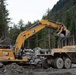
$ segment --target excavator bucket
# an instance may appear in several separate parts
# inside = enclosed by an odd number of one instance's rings
[[[69,30],[65,28],[62,28],[56,32],[55,36],[59,38],[66,38],[70,36],[70,31]]]

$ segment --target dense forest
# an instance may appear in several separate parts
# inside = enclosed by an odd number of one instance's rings
[[[59,0],[54,6],[52,9],[53,10],[49,10],[48,8],[47,15],[45,15],[44,14],[43,19],[48,19],[50,21],[51,20],[59,22],[64,23],[70,31],[72,36],[74,37],[70,39],[74,39],[72,40],[74,45],[75,43],[76,45],[76,38],[75,40],[76,36],[76,32],[75,34],[76,30],[76,12],[75,14],[76,10],[76,0]],[[51,34],[51,36],[52,36],[52,35]]]
[[[71,40],[75,42],[71,44],[76,44],[76,38],[75,40],[76,36],[76,32],[75,34],[76,30],[76,12],[75,14],[76,10],[76,0],[59,0],[50,11],[50,7],[47,11],[48,12],[43,12],[47,14],[45,15],[44,16],[43,14],[42,19],[46,19],[50,21],[54,21],[64,23],[71,32],[71,35],[73,35],[73,40]],[[18,23],[19,24],[14,24],[13,27],[9,27],[8,22],[9,24],[10,18],[8,18],[8,14],[9,15],[7,8],[6,10],[7,3],[6,5],[6,0],[0,0],[0,38],[3,37],[5,38],[8,37],[11,39],[11,43],[13,46],[19,33],[23,31],[36,24],[38,24],[39,20],[35,21],[34,22],[34,23],[29,22],[26,24],[23,23],[25,22],[21,19]],[[32,48],[36,47],[47,48],[51,47],[50,48],[58,47],[59,44],[57,43],[59,43],[55,37],[54,34],[55,30],[47,28],[46,28],[42,30],[38,32],[38,33],[27,39],[26,39],[24,44],[25,48]],[[50,39],[49,37],[50,35]],[[63,42],[64,44],[64,41]]]

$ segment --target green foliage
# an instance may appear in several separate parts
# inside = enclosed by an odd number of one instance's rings
[[[14,23],[14,26],[9,28],[9,35],[8,33],[9,36],[12,40],[12,44],[14,44],[16,40],[16,39],[20,32],[24,31],[25,29],[24,25],[23,20],[20,20],[18,24],[19,25],[15,25]]]
[[[76,21],[75,23],[76,13],[76,0],[59,0],[56,5],[54,5],[53,9],[49,11],[47,15],[43,16],[43,19],[49,19],[47,18],[49,13],[50,19],[51,20],[58,21],[63,23],[68,27],[66,28],[70,28],[69,29],[73,34],[74,32],[73,31],[76,27]]]
[[[76,39],[76,0],[59,0],[56,5],[55,4],[52,10],[51,10],[47,13],[48,14],[43,16],[43,19],[53,20],[53,21],[57,21],[58,22],[64,23],[66,26],[71,32],[72,35],[74,35]],[[51,35],[51,39],[53,36]],[[48,16],[50,17],[48,18]],[[52,30],[51,30],[52,31]],[[51,33],[52,34],[52,33]],[[52,39],[53,40],[53,39]],[[54,43],[53,44],[54,44]]]
[[[8,16],[9,14],[7,9],[6,8],[6,0],[0,0],[0,37],[4,36],[5,38],[7,35],[8,25],[7,25],[9,20]]]

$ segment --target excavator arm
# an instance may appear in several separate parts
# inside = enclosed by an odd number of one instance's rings
[[[36,26],[24,31],[19,34],[16,40],[14,51],[15,55],[19,56],[18,55],[19,51],[20,51],[21,47],[24,42],[24,40],[25,40],[38,32],[47,26],[47,27],[51,27],[55,29],[57,29],[57,35],[55,36],[60,36],[61,32],[66,31],[67,30],[68,32],[67,28],[63,25],[59,25],[55,23],[51,22],[50,22],[47,20],[41,20],[39,24],[39,25]],[[65,37],[67,36],[66,34]],[[63,33],[63,35],[64,35],[64,34]]]
[[[70,32],[64,24],[58,23],[50,22],[47,20],[42,20],[39,22],[43,25],[46,25],[52,28],[57,29],[56,32],[55,36],[58,37],[62,38],[67,37],[71,36],[70,35]]]

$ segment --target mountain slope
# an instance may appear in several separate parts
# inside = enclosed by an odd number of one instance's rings
[[[52,10],[52,12],[61,11],[62,10],[63,11],[67,10],[76,4],[76,0],[59,0],[56,5],[55,4]]]
[[[45,19],[57,21],[62,22],[74,33],[74,30],[76,33],[76,0],[59,0],[56,5],[54,5],[53,9],[49,11],[47,15],[42,17],[44,18],[42,19]]]

